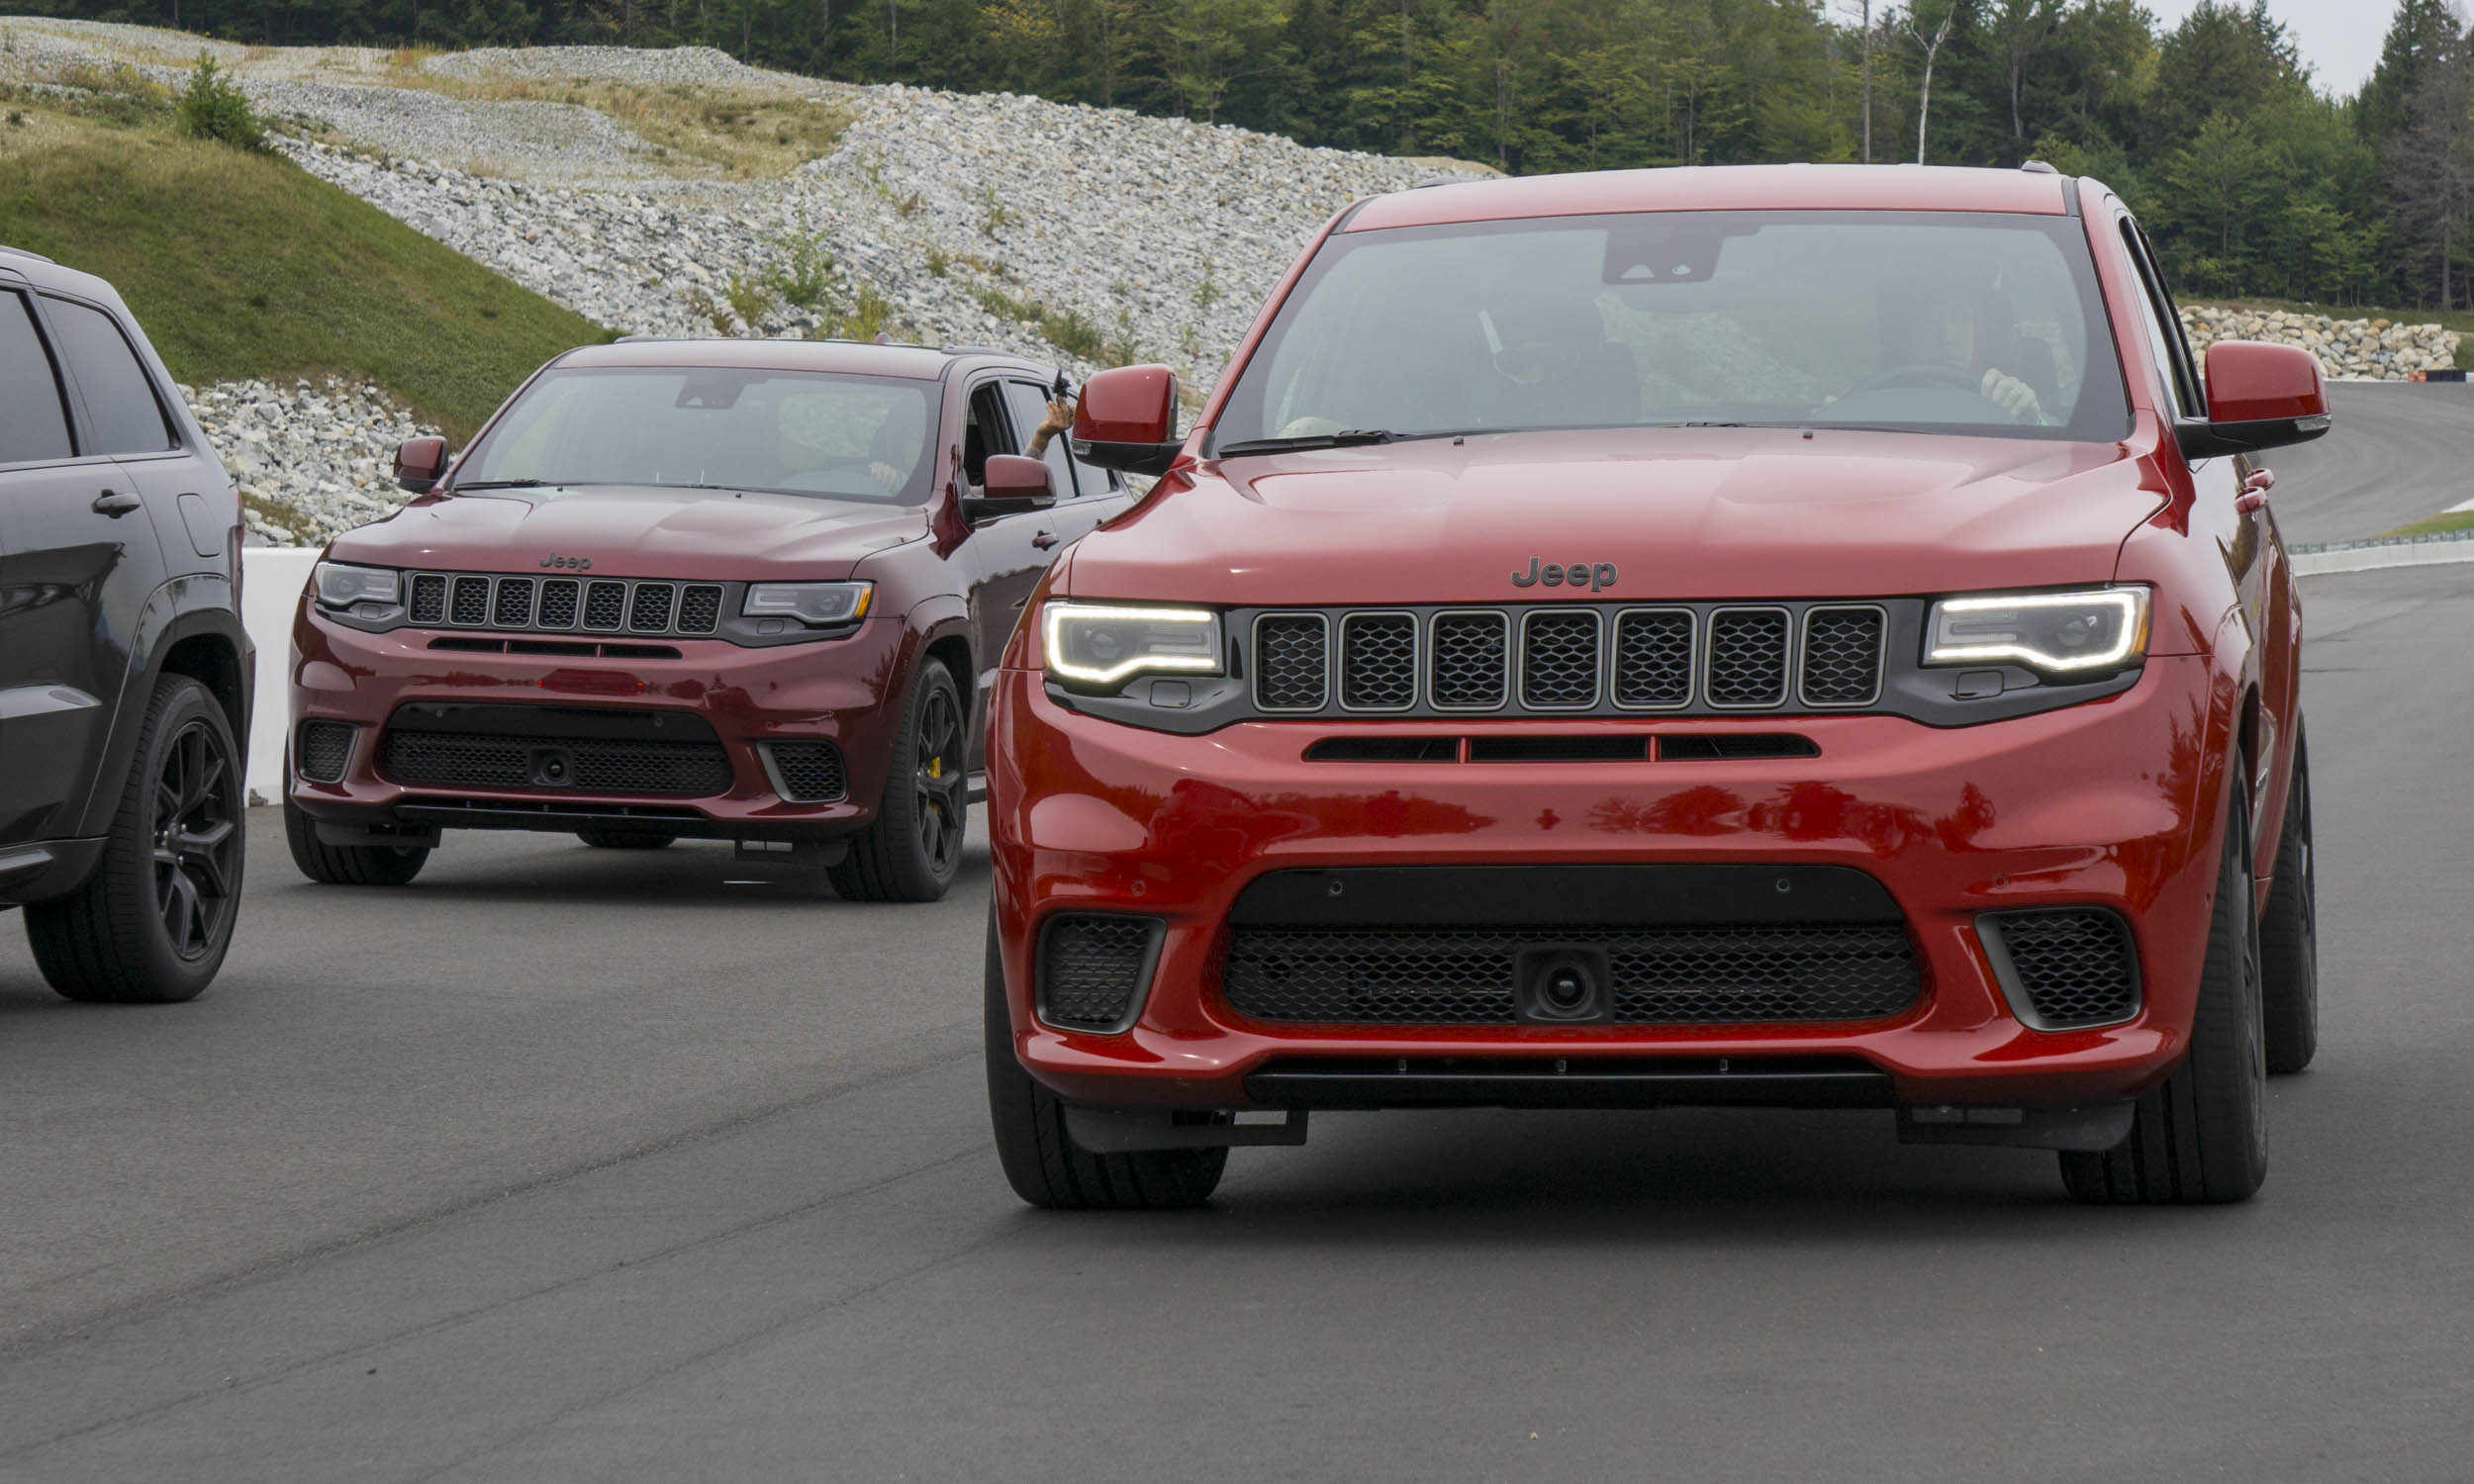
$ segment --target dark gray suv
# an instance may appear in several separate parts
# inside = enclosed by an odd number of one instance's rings
[[[48,982],[69,999],[165,1003],[193,998],[211,982],[228,950],[239,902],[244,841],[244,764],[252,657],[239,614],[238,494],[126,306],[106,282],[0,245],[0,908],[23,906],[32,951]]]

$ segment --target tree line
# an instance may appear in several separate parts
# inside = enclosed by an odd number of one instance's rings
[[[712,45],[749,62],[841,79],[1025,94],[1233,124],[1341,147],[1478,160],[1512,172],[1773,161],[1901,161],[2010,166],[2035,157],[2106,180],[2138,208],[2178,282],[2191,294],[2454,308],[2474,303],[2474,44],[2450,0],[2398,0],[2377,70],[2352,97],[2323,91],[2264,1],[2208,0],[2170,29],[2128,0],[33,0],[49,13],[180,27],[246,42],[448,46],[582,44]],[[1072,166],[1029,156],[1025,169]]]

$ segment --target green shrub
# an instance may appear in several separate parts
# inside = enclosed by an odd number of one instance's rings
[[[238,88],[220,75],[213,58],[201,52],[188,85],[176,101],[175,116],[179,132],[194,138],[216,140],[248,150],[264,147],[264,134],[247,101]]]

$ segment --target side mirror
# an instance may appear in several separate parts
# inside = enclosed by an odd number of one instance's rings
[[[1041,459],[1009,454],[992,454],[986,461],[982,494],[964,498],[961,504],[964,518],[975,521],[1052,507],[1055,497],[1051,468]]]
[[[1099,371],[1084,383],[1071,435],[1074,452],[1088,463],[1128,473],[1156,476],[1166,473],[1183,446],[1177,432],[1179,408],[1177,380],[1169,366],[1153,364]]]
[[[2319,362],[2309,351],[2290,345],[2229,340],[2212,343],[2205,356],[2208,420],[2181,422],[2175,429],[2176,442],[2186,458],[2197,459],[2251,452],[2308,441],[2327,433],[2331,421]]]
[[[448,464],[448,453],[445,440],[437,436],[424,436],[406,440],[399,445],[394,458],[393,475],[396,485],[407,492],[418,495],[429,493],[444,475]]]

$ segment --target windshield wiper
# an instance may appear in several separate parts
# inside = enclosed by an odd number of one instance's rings
[[[1399,435],[1384,429],[1348,429],[1337,432],[1244,440],[1215,448],[1212,456],[1219,457],[1258,453],[1310,450],[1391,442]]]
[[[537,478],[510,479],[459,483],[451,488],[453,492],[462,492],[486,490],[547,487],[550,482]]]

